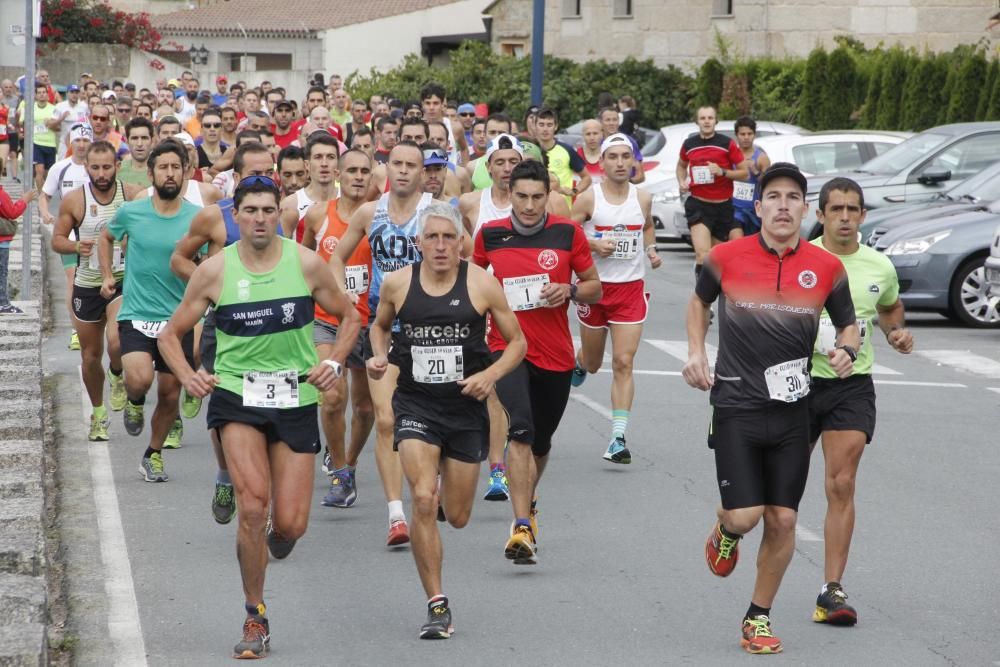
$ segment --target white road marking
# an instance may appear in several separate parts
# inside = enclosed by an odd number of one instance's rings
[[[681,377],[682,373],[679,371],[644,370],[639,369],[633,369],[633,374],[638,375],[672,376]],[[602,368],[597,372],[602,373],[612,373],[613,369],[606,369]]]
[[[881,365],[873,362],[872,367],[872,371],[871,371],[873,375],[902,375],[902,373]]]
[[[594,400],[581,393],[573,392],[569,395],[571,399],[587,407],[601,416],[610,421],[612,418],[611,410]]]
[[[1000,362],[984,356],[974,354],[967,350],[915,350],[916,353],[940,364],[948,365],[969,373],[994,379],[1000,379]]]
[[[807,542],[823,542],[823,537],[800,525],[796,525],[796,535],[797,539]]]
[[[105,590],[109,600],[108,619],[108,628],[113,647],[114,664],[126,667],[142,667],[147,665],[145,645],[140,623],[137,601],[127,549],[107,442],[88,443],[88,448],[95,502],[101,555],[105,571]],[[91,408],[82,377],[82,368],[78,367],[81,389],[81,404],[84,421],[88,426]]]
[[[873,380],[874,384],[891,385],[928,387],[951,388],[967,388],[967,385],[959,383],[931,382],[909,381],[887,380]]]
[[[688,358],[688,345],[686,341],[676,340],[644,339],[644,341],[659,350],[679,360],[683,363],[686,363]],[[716,347],[706,342],[705,346],[710,366],[714,367],[716,362],[718,351]]]
[[[988,387],[987,389],[990,391],[1000,394],[1000,388]]]

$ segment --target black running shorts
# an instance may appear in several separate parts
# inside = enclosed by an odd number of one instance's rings
[[[735,220],[733,206],[731,201],[725,201],[716,203],[703,201],[693,196],[689,196],[684,203],[685,213],[689,228],[697,224],[704,224],[709,230],[712,236],[721,241],[729,241],[729,233],[734,228],[739,227]]]
[[[264,408],[244,406],[242,396],[218,387],[211,393],[207,415],[207,426],[211,429],[218,429],[222,438],[221,428],[229,423],[240,423],[252,426],[265,435],[268,444],[284,441],[294,453],[313,454],[320,452],[320,442],[317,405],[313,404],[294,408]]]
[[[810,393],[807,398],[809,407],[810,427],[810,442],[816,441],[823,431],[859,431],[865,434],[867,443],[871,442],[876,424],[876,405],[874,385],[870,375],[854,375],[844,379],[821,379],[813,378]]]
[[[762,408],[714,408],[708,441],[715,454],[717,477],[723,508],[728,510],[765,505],[772,505],[790,508],[797,511],[806,483],[809,469],[809,414],[807,401],[803,399],[793,403],[780,403],[776,401]]]
[[[470,400],[446,401],[408,393],[397,389],[393,395],[392,406],[395,417],[394,440],[394,449],[398,450],[398,445],[402,440],[413,439],[440,447],[442,455],[459,461],[478,464],[487,458],[489,447],[489,417],[485,402]]]
[[[121,297],[122,293],[122,283],[118,282],[116,286],[115,295],[109,300],[104,298],[101,294],[101,288],[95,287],[85,287],[73,285],[72,301],[73,313],[78,321],[88,323],[97,323],[104,319],[107,306],[113,301]]]
[[[540,368],[524,359],[512,372],[500,379],[496,386],[496,394],[509,416],[508,440],[530,444],[535,456],[546,456],[551,448],[553,435],[558,427],[569,398],[572,371],[553,371]],[[492,354],[494,363],[501,357],[500,351]]]
[[[134,328],[131,321],[118,321],[121,352],[122,356],[134,352],[143,352],[151,355],[154,365],[154,370],[158,372],[173,373],[159,352],[156,338],[150,338]],[[193,342],[194,337],[193,331],[189,331],[181,340],[182,351],[189,365],[194,365]]]

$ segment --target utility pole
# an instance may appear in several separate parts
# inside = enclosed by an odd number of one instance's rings
[[[24,166],[22,181],[22,188],[34,187],[33,144],[34,119],[35,65],[36,32],[39,28],[35,17],[36,0],[25,0],[25,22],[24,26],[25,44],[24,107],[25,114],[23,124],[25,130],[22,151]],[[31,300],[31,277],[32,225],[35,203],[30,202],[23,216],[22,231],[22,278],[20,300]]]
[[[533,0],[533,6],[531,68],[531,104],[541,106],[543,97],[543,73],[544,51],[544,30],[545,0]]]

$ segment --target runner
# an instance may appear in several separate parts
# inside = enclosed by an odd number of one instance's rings
[[[370,376],[378,381],[391,363],[398,368],[398,386],[392,400],[395,423],[394,441],[410,488],[412,503],[414,559],[428,600],[427,620],[418,635],[423,639],[449,638],[454,629],[449,601],[442,591],[442,544],[435,518],[442,513],[455,529],[467,526],[472,510],[479,467],[488,450],[489,416],[483,401],[492,393],[497,382],[521,363],[528,345],[498,283],[483,270],[460,259],[464,231],[457,211],[446,203],[436,202],[420,212],[417,227],[421,249],[427,259],[389,274],[383,283],[377,314],[371,329],[372,357],[367,361]],[[505,350],[493,364],[486,340],[486,314],[491,316],[491,330],[505,341]]]
[[[749,115],[738,118],[735,124],[735,130],[737,143],[743,155],[748,172],[747,180],[734,181],[733,200],[735,222],[740,225],[745,235],[749,235],[760,231],[761,222],[754,209],[755,188],[759,177],[770,165],[770,161],[766,153],[760,148],[753,145],[756,137],[756,123]]]
[[[362,127],[357,129],[353,135],[350,144],[351,148],[362,151],[374,160],[374,133],[367,127]]]
[[[705,545],[705,557],[711,573],[725,578],[737,566],[739,540],[763,519],[764,525],[753,597],[742,623],[741,646],[750,653],[776,653],[782,651],[782,641],[773,635],[769,616],[772,604],[794,550],[797,510],[806,482],[809,464],[809,417],[808,412],[809,362],[824,306],[836,329],[836,348],[829,352],[830,364],[840,378],[851,374],[859,338],[847,277],[840,260],[799,239],[800,222],[809,208],[805,200],[807,182],[796,166],[777,162],[760,178],[761,197],[755,207],[763,222],[761,233],[713,248],[687,307],[689,356],[682,373],[689,386],[711,391],[712,416],[707,443],[714,451],[721,502],[718,518]],[[719,309],[719,352],[713,377],[704,347],[711,303],[724,294]]]
[[[675,171],[681,195],[690,193],[685,202],[685,212],[695,252],[695,274],[697,280],[708,252],[717,244],[743,236],[742,229],[736,226],[733,217],[733,181],[747,179],[749,171],[742,152],[734,141],[727,136],[716,133],[717,117],[714,107],[707,106],[698,108],[696,116],[699,132],[690,136],[683,142]]]
[[[233,199],[228,198],[202,209],[195,215],[187,232],[180,240],[170,258],[170,266],[173,273],[188,283],[196,268],[194,260],[207,244],[207,256],[212,257],[223,249],[239,240],[239,227],[234,218]],[[217,464],[216,482],[211,506],[213,517],[217,523],[226,524],[230,522],[236,510],[232,484],[219,436],[216,430],[210,428],[210,435]],[[272,164],[269,151],[259,143],[245,143],[236,150],[234,173],[237,183],[252,176],[270,176]],[[210,374],[214,373],[216,348],[216,327],[214,310],[206,313],[201,332],[199,349],[200,366]],[[201,404],[201,399],[185,390],[184,395],[185,400],[192,399],[197,403],[198,410],[190,409],[193,414],[187,418],[196,416]]]
[[[163,141],[153,149],[149,158],[150,178],[154,191],[152,196],[129,202],[120,207],[99,238],[99,256],[102,279],[101,296],[110,301],[116,293],[117,283],[113,273],[113,243],[127,238],[128,259],[125,268],[121,307],[118,315],[120,344],[128,398],[124,412],[124,426],[129,435],[138,436],[144,428],[144,404],[155,375],[157,382],[157,404],[152,417],[149,444],[141,459],[140,472],[146,482],[166,482],[168,477],[164,469],[162,454],[164,443],[178,416],[180,385],[156,347],[156,340],[183,297],[184,283],[170,272],[170,256],[177,242],[188,230],[191,221],[199,209],[181,196],[184,172],[187,168],[187,151],[176,141]],[[189,333],[184,337],[184,349],[189,361],[193,361],[193,335]]]
[[[600,183],[603,178],[603,172],[601,168],[601,147],[604,137],[600,120],[590,119],[584,121],[581,129],[584,142],[576,150],[577,154],[583,159],[587,170],[591,176],[593,183]]]
[[[530,161],[515,166],[510,177],[512,216],[486,223],[476,237],[473,261],[481,267],[492,266],[529,344],[527,355],[514,371],[497,383],[496,394],[510,417],[508,462],[510,495],[515,519],[505,549],[505,556],[518,564],[534,564],[538,531],[534,498],[551,449],[551,439],[558,426],[568,400],[574,359],[567,314],[569,302],[596,303],[601,299],[600,283],[583,230],[571,220],[545,212],[550,186],[548,170],[540,162]],[[489,331],[488,343],[495,358],[507,345],[496,328]],[[572,283],[574,272],[578,280]]]
[[[511,118],[501,113],[494,113],[487,117],[485,125],[485,140],[487,148],[492,141],[501,134],[513,135]],[[492,184],[484,152],[484,157],[475,159],[466,166],[471,175],[473,188],[477,190],[488,189]]]
[[[389,153],[396,144],[398,140],[398,122],[394,117],[386,116],[378,120],[375,125],[375,130],[377,134],[378,142],[377,146],[374,152],[374,160],[381,165],[388,161]]]
[[[818,218],[823,227],[823,235],[812,242],[839,257],[848,275],[861,339],[852,375],[842,380],[832,367],[827,356],[834,343],[833,329],[828,315],[824,313],[812,358],[812,387],[809,397],[811,447],[822,434],[825,469],[825,491],[828,504],[824,529],[824,584],[817,599],[812,620],[837,625],[855,625],[858,619],[857,611],[846,602],[847,596],[841,583],[846,567],[855,520],[854,492],[858,466],[866,444],[871,443],[876,421],[875,389],[871,376],[874,353],[870,335],[875,317],[891,348],[906,355],[913,350],[913,337],[905,327],[904,305],[899,298],[899,284],[894,266],[886,256],[858,242],[859,228],[865,217],[863,191],[855,181],[842,177],[829,180],[820,190]]]
[[[372,254],[372,270],[368,296],[370,313],[376,312],[382,280],[386,274],[421,260],[421,254],[417,243],[416,224],[418,213],[431,202],[431,195],[422,192],[423,152],[414,142],[399,142],[391,151],[387,165],[390,189],[376,201],[364,203],[351,218],[348,229],[337,245],[330,261],[339,284],[344,284],[346,263],[361,242],[366,238]],[[393,449],[394,418],[391,403],[399,368],[391,365],[381,379],[370,379],[369,385],[376,418],[376,460],[388,506],[389,530],[386,546],[397,546],[409,542],[409,534],[402,503],[402,473],[398,455]],[[371,355],[370,350],[365,349],[367,359]]]
[[[368,243],[358,243],[345,265],[346,291],[352,299],[356,298],[355,306],[364,328],[346,362],[351,375],[349,388],[346,375],[338,380],[330,391],[324,392],[320,408],[320,418],[327,447],[322,469],[331,477],[331,487],[321,503],[326,507],[352,507],[357,499],[356,468],[360,454],[374,425],[374,410],[365,370],[364,349],[369,319],[368,288],[372,271],[371,248]],[[360,150],[349,150],[339,158],[339,197],[312,207],[306,215],[303,245],[314,249],[327,262],[349,227],[347,222],[366,200],[373,164],[369,156]],[[338,319],[317,306],[315,315],[314,340],[320,357],[328,355],[337,339]],[[350,446],[345,448],[346,421],[345,415],[349,390],[352,408]]]
[[[155,129],[151,121],[136,116],[125,127],[126,137],[130,151],[129,156],[121,160],[118,172],[119,177],[123,182],[138,185],[146,189],[150,184],[147,160],[153,144]]]
[[[468,147],[463,126],[458,120],[448,119],[444,116],[444,108],[447,100],[444,87],[439,84],[431,82],[425,85],[420,91],[420,107],[424,120],[428,122],[444,122],[448,131],[448,143],[451,148],[450,162],[455,165],[464,164],[468,153]]]
[[[554,109],[544,107],[538,113],[535,123],[535,134],[543,153],[546,168],[556,177],[555,190],[565,197],[567,204],[571,204],[573,198],[588,188],[592,181],[583,161],[573,148],[555,139],[555,134],[559,127],[558,115]]]
[[[114,148],[109,142],[91,143],[84,154],[83,146],[76,144],[74,154],[84,156],[90,181],[67,193],[61,205],[51,244],[54,252],[79,258],[75,273],[72,294],[73,321],[80,340],[82,377],[92,406],[88,436],[89,441],[107,441],[110,421],[105,408],[103,387],[105,376],[102,365],[105,335],[107,339],[111,391],[110,408],[116,412],[125,409],[126,393],[122,372],[121,352],[116,318],[121,304],[121,282],[124,275],[124,260],[120,243],[114,244],[112,273],[115,280],[115,291],[110,300],[101,295],[102,277],[96,243],[102,231],[131,193],[126,188],[139,189],[135,186],[127,186],[116,178],[117,161]],[[68,237],[72,231],[79,240],[74,242]]]
[[[189,392],[202,398],[212,394],[208,412],[208,427],[219,430],[239,506],[237,550],[245,597],[246,618],[241,641],[234,648],[234,658],[262,658],[269,649],[270,631],[263,594],[268,550],[277,558],[286,557],[307,528],[312,493],[315,455],[320,449],[316,415],[317,392],[330,389],[358,333],[358,317],[320,257],[278,234],[279,188],[270,178],[255,175],[240,182],[233,199],[241,239],[207,261],[193,273],[184,299],[163,331],[158,345],[165,360]],[[182,343],[209,306],[217,312],[218,344],[214,373],[193,370]],[[330,358],[319,361],[312,340],[314,301],[342,317],[342,337]]]
[[[56,161],[56,152],[58,141],[57,131],[61,128],[61,120],[55,116],[55,104],[50,102],[47,85],[40,80],[35,82],[33,104],[33,128],[24,128],[25,110],[26,100],[21,100],[17,109],[17,116],[20,122],[22,135],[28,132],[32,133],[33,147],[32,163],[34,171],[34,186],[37,190],[41,190],[49,170]]]
[[[88,117],[89,108],[86,102],[81,99],[81,92],[78,85],[70,85],[67,89],[67,98],[55,105],[54,118],[59,119],[57,159],[60,160],[64,158],[70,143],[69,134],[72,127],[79,124],[89,124]]]
[[[471,176],[464,166],[453,164],[449,161],[444,186],[444,192],[448,198],[457,198],[462,194],[472,191]],[[428,134],[427,141],[448,153],[450,149],[447,132],[447,124],[442,121],[436,121],[427,124]]]
[[[643,157],[639,145],[629,132],[623,130],[619,130],[621,117],[617,109],[612,106],[600,110],[597,118],[601,126],[602,138],[605,139],[615,134],[620,133],[627,137],[632,147],[635,164],[630,178],[630,182],[637,185],[645,182],[645,173],[643,165]]]
[[[604,179],[578,197],[573,207],[573,219],[584,227],[601,281],[603,296],[597,304],[577,304],[581,343],[572,380],[573,386],[581,386],[588,373],[596,373],[601,368],[608,332],[611,337],[613,375],[611,393],[612,418],[611,439],[603,458],[613,463],[631,464],[631,456],[625,437],[635,390],[632,372],[634,358],[641,340],[643,325],[647,315],[649,294],[645,292],[643,256],[654,270],[662,264],[657,251],[651,212],[651,196],[629,182],[636,165],[632,144],[626,135],[619,133],[608,137],[601,143],[601,163]]]
[[[281,220],[284,231],[291,239],[293,232],[296,241],[301,242],[303,238],[305,216],[313,204],[324,204],[337,196],[337,172],[339,145],[335,138],[325,133],[315,133],[309,140],[303,152],[305,160],[303,164],[307,172],[304,186],[297,190],[294,195],[283,198],[281,206]],[[285,179],[284,170],[279,166],[283,182]]]

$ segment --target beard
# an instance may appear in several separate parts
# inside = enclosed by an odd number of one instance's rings
[[[161,200],[172,201],[177,198],[180,192],[180,184],[172,183],[166,183],[162,185],[154,184],[154,190]]]
[[[186,91],[186,96],[190,101],[194,101],[197,97],[197,91]]]
[[[106,193],[110,191],[114,188],[115,184],[115,178],[109,178],[111,179],[91,181],[91,183],[94,189],[102,193]]]

